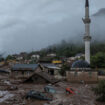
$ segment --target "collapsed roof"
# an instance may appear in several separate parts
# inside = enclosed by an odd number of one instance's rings
[[[45,72],[38,72],[36,73],[35,73],[28,78],[28,79],[24,81],[24,83],[29,82],[33,82],[33,79],[32,78],[36,75],[41,78],[45,80],[47,84],[48,83],[52,83],[53,84],[58,82],[59,81],[52,76]]]

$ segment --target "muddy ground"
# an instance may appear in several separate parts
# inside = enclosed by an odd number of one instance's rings
[[[19,83],[15,81],[12,83],[9,81],[5,81],[7,80],[0,82],[0,105],[105,105],[105,103],[98,103],[95,101],[96,97],[92,91],[91,88],[95,86],[95,83],[94,85],[92,84],[75,84],[69,83],[65,81],[60,82],[53,85],[53,86],[56,90],[56,93],[52,94],[50,94],[46,93],[47,96],[52,98],[54,100],[50,101],[43,101],[32,99],[26,99],[25,97],[27,92],[31,91],[29,90],[34,90],[42,92],[44,92],[44,87],[48,84],[25,84]],[[75,89],[76,90],[76,94],[72,95],[73,94],[66,94],[65,89],[66,88],[68,87],[71,87]]]

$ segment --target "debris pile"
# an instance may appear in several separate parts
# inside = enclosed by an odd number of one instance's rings
[[[13,97],[15,95],[12,94],[7,91],[0,91],[0,103],[6,101],[4,100],[8,100],[8,99]]]
[[[4,80],[0,81],[0,104],[3,105],[96,105],[96,100],[95,102],[96,97],[93,93],[91,89],[91,87],[96,86],[91,84],[90,85],[82,84],[75,84],[69,83],[65,81],[59,82],[52,84],[44,83],[46,84],[34,84],[33,82],[31,83],[25,82],[27,83],[19,83],[18,81],[12,80]],[[31,92],[33,97],[35,98],[29,97],[28,99],[26,98],[28,93],[33,90],[35,91],[33,92]],[[32,94],[36,92],[39,94]],[[38,75],[39,78],[42,75],[42,74],[40,76]],[[100,103],[99,105],[101,105]],[[48,78],[47,79],[48,81]],[[44,99],[46,100],[43,100]]]

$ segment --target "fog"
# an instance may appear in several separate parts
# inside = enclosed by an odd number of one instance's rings
[[[42,48],[46,47],[52,44],[60,42],[62,39],[69,40],[75,42],[80,41],[84,41],[82,40],[84,33],[84,25],[82,21],[82,17],[84,17],[84,12],[85,0],[0,0],[0,50],[1,52],[12,53],[16,53],[26,51],[38,50]],[[93,40],[102,40],[104,38],[105,31],[104,26],[105,28],[105,15],[93,16],[93,14],[97,13],[101,8],[105,8],[105,0],[90,0],[90,14],[92,19],[91,30],[91,34],[93,38]]]

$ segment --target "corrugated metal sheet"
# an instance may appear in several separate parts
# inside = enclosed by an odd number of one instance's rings
[[[51,69],[60,69],[60,68],[53,64],[41,64],[45,67]]]
[[[38,66],[38,64],[17,64],[13,66],[12,69],[13,70],[26,70],[24,69],[35,70]]]

